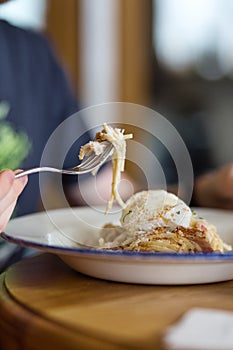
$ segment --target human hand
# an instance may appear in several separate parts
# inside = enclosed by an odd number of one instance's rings
[[[12,171],[7,169],[0,172],[0,232],[2,232],[6,226],[11,216],[16,204],[17,200],[27,183],[27,178],[26,176],[18,179],[15,179],[14,174],[15,176],[15,172]]]
[[[210,173],[200,176],[195,180],[194,189],[194,199],[195,203],[199,206],[220,208],[225,209],[233,210],[233,162],[220,168]]]

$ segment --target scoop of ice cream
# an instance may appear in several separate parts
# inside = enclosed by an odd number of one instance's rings
[[[156,227],[168,227],[173,228],[178,226],[189,227],[192,217],[192,213],[189,207],[180,199],[175,195],[164,190],[151,190],[149,191],[143,191],[135,194],[128,200],[125,207],[122,212],[121,221],[121,226],[130,231],[150,231]]]

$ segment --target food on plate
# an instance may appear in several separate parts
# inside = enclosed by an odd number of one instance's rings
[[[94,141],[91,141],[81,147],[79,155],[79,159],[82,160],[86,156],[93,152],[98,155],[102,153],[104,149],[103,141],[109,141],[114,147],[112,155],[112,164],[113,172],[112,185],[111,196],[108,203],[106,211],[108,212],[112,207],[115,199],[121,207],[124,207],[125,205],[118,191],[118,186],[121,178],[121,174],[124,170],[125,161],[126,153],[126,140],[133,138],[133,134],[124,134],[124,129],[114,128],[104,123],[102,131],[97,133]]]
[[[111,249],[118,249],[130,251],[142,251],[147,252],[151,251],[162,252],[192,253],[199,252],[212,252],[217,251],[222,252],[232,250],[232,247],[222,241],[217,232],[216,227],[199,216],[195,213],[180,199],[175,195],[164,190],[152,190],[148,191],[144,191],[134,194],[127,202],[122,211],[119,225],[110,224],[106,224],[101,231],[100,235],[99,244],[100,248]]]

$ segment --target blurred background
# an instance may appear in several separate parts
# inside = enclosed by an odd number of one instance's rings
[[[0,17],[18,26],[44,32],[52,42],[57,54],[64,66],[83,107],[110,101],[121,101],[141,104],[152,108],[161,113],[175,125],[187,144],[193,149],[194,161],[200,162],[207,153],[210,166],[217,166],[232,161],[233,100],[232,96],[233,88],[233,2],[229,0],[78,0],[13,0],[0,7]]]

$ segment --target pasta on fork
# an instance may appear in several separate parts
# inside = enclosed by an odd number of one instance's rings
[[[82,160],[86,156],[93,152],[96,154],[100,154],[104,151],[103,142],[106,141],[110,142],[113,146],[112,161],[112,168],[113,170],[111,195],[105,212],[109,212],[112,207],[115,199],[122,209],[125,205],[119,193],[118,188],[119,182],[120,184],[121,174],[124,170],[125,165],[126,149],[126,140],[134,138],[132,134],[124,134],[125,130],[118,128],[114,128],[104,123],[102,131],[97,133],[94,141],[91,141],[81,147],[79,155],[79,159]]]

